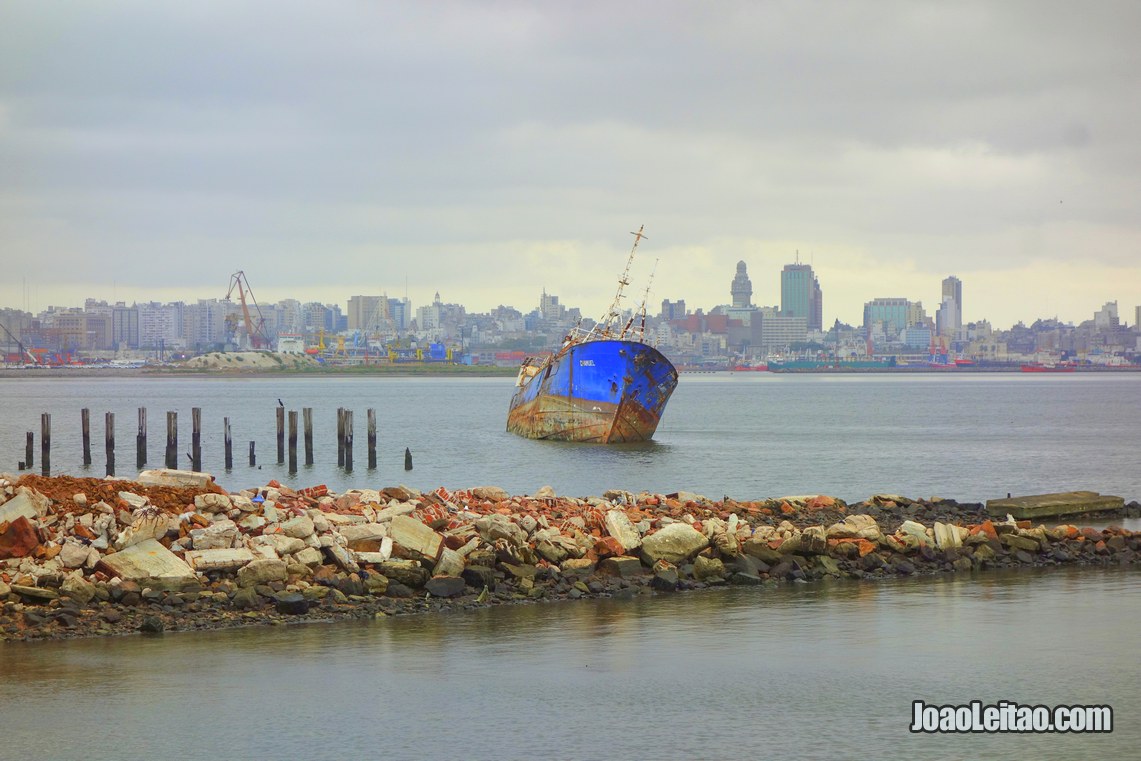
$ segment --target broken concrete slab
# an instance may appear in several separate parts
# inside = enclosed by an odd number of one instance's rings
[[[104,556],[98,565],[99,569],[112,575],[131,580],[148,579],[195,579],[194,570],[182,559],[154,539],[147,539],[120,551]]]
[[[394,544],[402,548],[417,559],[423,559],[435,564],[438,560],[444,547],[442,536],[423,523],[409,516],[396,516],[392,519],[388,532]]]
[[[220,549],[190,550],[185,553],[185,559],[189,565],[197,571],[235,570],[242,567],[255,560],[253,552],[245,548]]]
[[[1067,492],[1004,498],[987,501],[987,511],[990,515],[1001,518],[1010,515],[1019,520],[1058,516],[1075,515],[1093,512],[1113,511],[1123,509],[1125,500],[1121,497],[1101,494],[1091,491]]]
[[[214,477],[207,473],[170,469],[153,469],[141,471],[135,481],[145,485],[179,487],[204,488],[214,481]]]
[[[13,521],[20,517],[24,517],[31,521],[36,521],[39,516],[35,503],[26,494],[17,494],[6,502],[0,505],[0,523],[8,523]]]
[[[605,515],[605,526],[609,535],[617,539],[624,549],[628,552],[639,548],[642,543],[641,535],[629,519],[625,512],[617,509],[611,509]]]

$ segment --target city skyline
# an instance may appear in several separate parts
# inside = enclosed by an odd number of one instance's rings
[[[645,223],[648,236],[632,280],[643,285],[658,258],[653,295],[700,305],[726,304],[724,274],[743,259],[754,272],[777,271],[799,252],[825,290],[823,322],[857,322],[866,301],[884,296],[921,300],[931,313],[941,302],[940,281],[952,272],[970,287],[962,319],[1007,326],[1049,316],[1077,324],[1107,301],[1141,305],[1141,152],[1133,137],[1141,123],[1141,53],[1132,39],[1141,8],[1121,1],[1080,8],[1061,3],[724,3],[709,8],[674,2],[551,6],[451,3],[420,6],[212,4],[164,7],[113,2],[57,13],[41,4],[12,2],[0,7],[0,191],[0,303],[29,311],[96,298],[127,303],[222,297],[230,273],[245,270],[260,301],[295,298],[338,304],[354,292],[385,293],[428,304],[435,292],[483,312],[503,303],[525,308],[545,286],[593,317],[605,311],[634,229]],[[780,281],[754,277],[753,303],[779,305]]]
[[[949,336],[971,324],[987,323],[992,329],[1004,330],[1042,320],[1056,320],[1063,324],[1075,325],[1098,320],[1104,308],[1111,306],[1126,317],[1121,325],[1128,325],[1130,305],[1120,306],[1118,300],[1101,301],[1098,308],[1072,322],[1049,315],[1040,315],[1005,326],[998,325],[984,316],[968,320],[963,318],[963,282],[956,275],[948,275],[940,281],[941,298],[932,305],[908,296],[876,296],[863,301],[860,318],[851,320],[839,318],[815,322],[812,314],[797,314],[806,307],[819,316],[823,291],[812,265],[800,262],[799,258],[772,275],[778,280],[779,298],[769,303],[754,299],[753,278],[745,261],[738,261],[726,292],[729,297],[713,304],[695,304],[683,294],[673,294],[659,300],[653,292],[631,287],[626,289],[620,308],[630,313],[637,312],[644,296],[647,310],[652,315],[659,301],[663,310],[681,307],[686,314],[721,312],[731,314],[756,310],[806,318],[806,330],[826,331],[835,322],[852,326],[867,326],[868,307],[878,304],[892,304],[904,315],[909,308],[930,322],[937,335]],[[517,304],[501,302],[488,309],[475,308],[462,299],[442,299],[439,291],[422,303],[384,293],[358,293],[331,300],[301,298],[296,294],[277,299],[251,299],[252,304],[272,307],[291,302],[301,307],[313,304],[336,308],[348,321],[349,329],[359,328],[371,316],[391,317],[391,309],[398,308],[412,320],[421,307],[443,303],[464,308],[469,315],[488,314],[502,308],[514,309],[523,314],[535,312],[549,318],[572,309],[584,318],[595,320],[596,316],[578,304],[568,303],[558,294],[544,287],[532,303]],[[50,304],[42,310],[31,311],[1,303],[0,310],[20,310],[36,316],[55,310],[81,310],[90,305],[141,307],[209,302],[238,304],[240,295],[236,290],[228,299],[214,295],[188,299],[147,298],[135,301],[113,300],[89,295],[77,304]],[[1132,305],[1133,312],[1141,321],[1141,305]],[[786,302],[790,294],[794,300],[807,299],[790,305]]]

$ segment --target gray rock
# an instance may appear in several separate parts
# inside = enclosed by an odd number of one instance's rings
[[[165,625],[160,617],[152,615],[146,615],[143,619],[138,628],[139,632],[154,634],[160,634],[164,631]]]
[[[476,487],[471,490],[474,498],[487,501],[498,502],[508,500],[510,496],[507,491],[499,487],[491,486],[485,486],[483,487]]]
[[[677,569],[672,567],[656,569],[649,585],[654,589],[660,591],[676,591],[679,583],[679,577]]]
[[[708,540],[704,535],[687,524],[681,522],[668,525],[643,539],[641,549],[642,558],[651,565],[662,559],[676,566],[689,559],[708,546]]]
[[[234,504],[228,495],[213,493],[195,495],[194,503],[196,510],[205,513],[211,513],[228,512]]]
[[[255,609],[261,606],[261,599],[254,586],[250,586],[236,590],[231,599],[232,606],[237,609]]]
[[[607,557],[599,564],[599,571],[606,575],[626,579],[642,575],[646,572],[639,558],[629,556]]]
[[[300,515],[292,518],[280,524],[281,531],[285,536],[300,539],[304,539],[314,534],[314,522],[308,515]]]
[[[90,550],[89,546],[76,539],[70,538],[65,540],[57,557],[61,564],[66,568],[78,568],[82,566],[87,562]]]
[[[719,559],[711,558],[700,555],[695,559],[693,572],[695,578],[700,581],[707,581],[713,579],[723,579],[726,575],[724,563]]]
[[[46,603],[59,598],[59,593],[53,589],[22,585],[12,584],[10,587],[11,593],[33,603]]]
[[[86,605],[95,597],[96,591],[96,586],[77,573],[66,577],[61,585],[60,590],[63,594],[82,605]]]
[[[477,588],[487,587],[492,590],[495,588],[497,579],[494,569],[486,566],[473,566],[465,567],[461,575],[467,585]]]
[[[275,609],[280,613],[286,615],[303,615],[309,612],[310,602],[302,594],[295,592],[284,592],[276,595],[275,600]]]
[[[618,540],[627,553],[637,549],[642,545],[642,538],[639,532],[633,525],[624,511],[617,509],[611,509],[605,515],[605,524],[608,534]]]
[[[249,562],[238,570],[237,580],[240,587],[251,587],[273,581],[284,581],[287,577],[287,564],[281,560],[262,559]]]
[[[425,590],[434,596],[448,598],[460,595],[464,593],[466,585],[463,578],[452,576],[433,576],[425,585]]]
[[[352,552],[343,546],[334,544],[324,547],[324,551],[337,566],[347,573],[354,573],[360,570],[359,566]]]
[[[422,588],[430,577],[429,572],[416,562],[407,560],[390,560],[376,565],[377,570],[390,580],[388,596],[394,596],[391,591],[393,581],[411,588]]]

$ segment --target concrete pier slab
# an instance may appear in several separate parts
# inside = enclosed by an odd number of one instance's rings
[[[1124,507],[1124,499],[1118,496],[1104,495],[1090,491],[1069,492],[1004,498],[987,501],[987,510],[990,515],[1001,518],[1009,514],[1019,520],[1058,516],[1078,515],[1085,513],[1119,510]]]

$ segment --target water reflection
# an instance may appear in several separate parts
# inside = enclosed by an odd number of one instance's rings
[[[454,757],[495,758],[638,756],[647,758],[737,756],[743,748],[764,748],[763,756],[831,756],[858,738],[858,746],[924,758],[1109,756],[1141,740],[1135,718],[1141,703],[1135,684],[1141,673],[1133,651],[1141,616],[1141,575],[1133,569],[1078,569],[904,579],[879,583],[840,582],[506,607],[469,612],[346,623],[83,641],[0,646],[0,672],[5,679],[0,728],[12,758],[43,754],[41,726],[50,726],[58,748],[80,749],[89,757],[149,758],[156,736],[187,759],[264,758],[268,749],[305,749],[305,758],[331,758],[359,752],[394,758]],[[1048,704],[1110,702],[1120,722],[1111,737],[915,737],[906,733],[912,699],[940,702],[1005,699]]]

